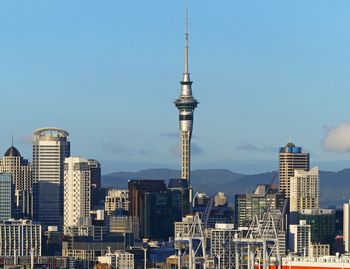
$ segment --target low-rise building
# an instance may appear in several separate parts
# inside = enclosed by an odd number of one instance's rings
[[[11,219],[9,220],[0,222],[0,256],[30,256],[32,252],[34,256],[41,256],[42,234],[42,228],[40,224],[33,223],[29,220],[15,220]]]

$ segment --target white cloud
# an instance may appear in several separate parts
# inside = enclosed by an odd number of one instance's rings
[[[331,128],[325,128],[326,132],[325,138],[324,138],[323,142],[323,146],[326,151],[343,152],[349,152],[350,150],[350,122],[344,122],[337,127]]]

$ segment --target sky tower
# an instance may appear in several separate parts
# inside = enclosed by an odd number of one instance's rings
[[[175,105],[179,111],[179,123],[181,143],[181,153],[182,157],[181,161],[182,165],[181,178],[185,179],[190,180],[190,166],[191,140],[193,124],[193,116],[194,110],[197,106],[199,102],[193,97],[191,88],[192,82],[190,79],[188,64],[188,48],[189,50],[188,41],[188,13],[186,9],[186,21],[185,42],[184,65],[184,69],[183,78],[181,82],[181,89],[179,98],[174,101]]]

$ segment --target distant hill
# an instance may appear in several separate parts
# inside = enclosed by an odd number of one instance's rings
[[[201,170],[194,170],[191,175],[192,177],[191,181],[195,191],[204,192],[210,195],[214,195],[219,191],[224,191],[229,197],[232,202],[236,193],[247,193],[252,192],[257,184],[266,184],[270,183],[276,174],[276,172],[268,172],[252,175],[239,174],[226,169],[205,169]],[[339,206],[350,199],[350,169],[344,169],[338,172],[320,171],[320,198],[321,206],[325,207],[330,205]],[[168,169],[150,169],[137,172],[118,172],[102,176],[102,185],[119,188],[127,188],[127,181],[130,179],[163,179],[167,182],[169,178],[180,178],[180,171]],[[277,176],[274,181],[276,183],[279,181]]]
[[[208,192],[203,189],[208,189],[210,187],[208,194],[215,193],[222,191],[221,186],[225,184],[229,184],[234,182],[240,178],[245,175],[233,172],[227,169],[206,169],[201,170],[195,170],[191,172],[192,181],[193,187],[197,190]],[[127,188],[127,181],[131,179],[163,179],[167,182],[168,179],[173,178],[180,178],[180,171],[176,170],[166,169],[150,169],[146,170],[142,170],[137,172],[116,172],[111,174],[103,175],[102,178],[102,186],[109,186],[121,188]]]

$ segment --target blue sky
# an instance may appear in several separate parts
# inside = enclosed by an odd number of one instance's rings
[[[8,1],[0,3],[0,79],[2,118],[2,130],[0,134],[0,151],[5,151],[11,142],[11,134],[15,135],[15,144],[25,157],[31,159],[31,134],[34,129],[47,126],[55,126],[69,130],[73,155],[99,159],[104,164],[104,172],[160,167],[179,168],[180,164],[176,149],[179,140],[177,110],[171,102],[179,96],[179,84],[183,69],[184,22],[185,6],[189,7],[190,33],[190,69],[194,96],[201,102],[195,112],[193,168],[227,168],[246,173],[277,169],[277,149],[290,139],[310,152],[312,163],[327,171],[350,167],[350,129],[347,124],[350,119],[350,75],[350,38],[349,1],[324,1],[320,0],[298,1],[234,1],[230,0],[212,1],[207,0],[185,1],[60,1]]]

